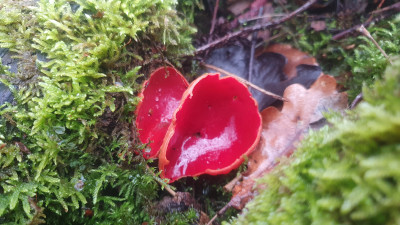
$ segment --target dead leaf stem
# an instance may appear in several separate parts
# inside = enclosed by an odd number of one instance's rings
[[[174,197],[176,196],[176,192],[170,188],[168,184],[166,186],[165,183],[160,182],[160,180],[156,179],[155,179],[160,185],[164,187],[167,192],[172,196]],[[159,177],[148,167],[150,166],[146,165],[146,168],[149,173],[154,177]]]
[[[248,73],[249,75],[248,79],[251,80],[252,78],[253,64],[255,52],[256,41],[258,33],[258,31],[254,31],[256,32],[253,32],[251,42],[250,56],[249,65],[249,69]],[[259,11],[258,16],[261,16],[263,12],[263,7],[260,7]]]
[[[362,25],[356,30],[361,33],[373,42],[374,44],[384,56],[388,61],[391,65],[393,64],[389,57],[386,53],[380,46],[372,36],[368,30]]]
[[[222,209],[217,212],[214,216],[207,224],[208,225],[212,225],[213,221],[217,218],[219,217],[217,216],[223,215],[230,207],[231,209],[231,205],[229,203],[225,205]]]
[[[213,33],[215,27],[216,21],[216,16],[218,11],[219,5],[219,0],[216,0],[213,13],[212,22],[209,34],[210,34],[209,41],[210,41],[212,33]]]
[[[363,102],[363,93],[359,93],[361,94],[358,94],[351,104],[350,107],[350,109],[354,109],[362,100]]]

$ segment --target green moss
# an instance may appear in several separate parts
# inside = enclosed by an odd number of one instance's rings
[[[185,213],[179,212],[174,212],[170,214],[166,215],[166,217],[163,222],[163,224],[168,225],[179,225],[196,224],[198,221],[200,216],[198,212],[193,208],[191,208],[184,212]]]
[[[9,49],[18,60],[18,74],[10,73],[1,65],[1,81],[9,86],[13,92],[15,101],[0,108],[0,209],[0,223],[30,223],[34,224],[58,222],[80,224],[98,223],[139,224],[145,221],[151,221],[148,210],[157,194],[158,187],[152,174],[141,157],[134,154],[134,150],[140,147],[131,137],[130,127],[132,113],[138,100],[135,95],[140,87],[136,79],[141,78],[140,67],[147,66],[160,58],[172,61],[179,59],[180,54],[189,54],[193,49],[190,36],[194,31],[175,11],[176,2],[165,0],[152,1],[144,0],[130,1],[126,0],[118,1],[114,0],[98,1],[94,0],[58,1],[43,0],[39,1],[4,1],[0,2],[0,47]],[[87,207],[95,211],[92,218],[84,217],[84,211]]]
[[[330,128],[326,127],[318,132],[311,132],[291,158],[285,159],[272,171],[259,181],[268,186],[253,201],[249,203],[241,216],[231,224],[397,224],[400,219],[398,212],[400,208],[400,132],[400,63],[398,59],[394,66],[387,69],[384,80],[376,81],[373,86],[364,88],[365,102],[361,103],[354,111],[349,111],[347,117],[337,116],[331,116],[330,120],[334,126]]]
[[[349,95],[354,97],[361,92],[361,87],[364,85],[371,86],[375,80],[380,79],[386,68],[390,63],[372,42],[372,41],[363,36],[360,36],[353,42],[357,43],[361,43],[353,52],[349,51],[343,51],[343,56],[344,60],[351,68],[352,75],[346,83],[346,86],[349,90]],[[373,25],[368,29],[371,34],[378,43],[381,48],[391,57],[400,54],[400,17],[388,21],[384,21],[378,24]]]

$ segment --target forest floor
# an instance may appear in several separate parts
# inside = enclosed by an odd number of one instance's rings
[[[334,149],[329,143],[334,142],[338,150],[347,128],[340,127],[341,122],[357,118],[363,121],[363,109],[357,109],[359,104],[374,104],[377,96],[393,100],[383,89],[392,90],[390,84],[380,86],[387,68],[397,68],[400,42],[400,3],[394,0],[324,0],[297,1],[279,0],[180,0],[177,5],[170,1],[137,1],[137,8],[126,1],[98,1],[92,0],[60,1],[0,0],[0,7],[0,162],[0,224],[66,224],[251,224],[266,216],[267,208],[278,215],[268,217],[270,224],[294,223],[288,215],[279,217],[281,211],[293,212],[296,217],[318,205],[317,210],[304,215],[298,222],[304,224],[323,220],[352,224],[362,221],[378,224],[385,220],[378,216],[371,219],[363,214],[370,211],[369,190],[374,197],[390,196],[386,191],[399,183],[397,173],[390,170],[379,185],[361,186],[366,182],[337,184],[358,190],[360,197],[347,189],[341,189],[345,200],[340,199],[341,193],[321,199],[300,188],[295,190],[316,201],[303,208],[286,199],[301,182],[289,176],[285,166],[293,163],[295,167],[313,157],[330,165],[333,155],[325,158],[312,151],[317,145],[322,149]],[[257,137],[249,151],[219,173],[207,171],[173,177],[161,170],[165,163],[170,139],[161,137],[162,151],[150,160],[145,155],[154,140],[143,141],[138,123],[138,109],[144,100],[144,92],[151,84],[142,85],[158,67],[172,66],[183,75],[190,92],[189,99],[196,95],[192,89],[203,73],[216,73],[231,77],[248,87],[259,108],[255,110],[260,123]],[[370,137],[382,146],[391,142],[378,136],[390,133],[399,127],[396,116],[386,115],[390,124],[387,133],[372,133]],[[309,171],[317,178],[305,186],[317,183],[322,170],[312,170],[303,163],[301,168],[288,169]],[[272,199],[284,196],[275,205],[258,207],[253,203]],[[198,121],[208,112],[199,110],[191,120]],[[205,118],[205,129],[218,123],[212,118]],[[277,194],[266,198],[269,183]],[[222,156],[210,156],[217,164],[230,154]],[[398,107],[382,100],[383,108]],[[320,189],[329,190],[339,178]],[[322,218],[326,209],[333,217]],[[166,127],[172,129],[171,114]],[[382,200],[382,205],[399,204]],[[351,144],[364,142],[348,138]],[[372,192],[375,187],[385,194]],[[392,221],[399,219],[388,212]],[[363,155],[349,155],[360,160]],[[178,123],[175,112],[172,123]],[[152,108],[145,115],[153,116]],[[220,118],[229,118],[230,111]],[[339,151],[337,159],[346,154]]]

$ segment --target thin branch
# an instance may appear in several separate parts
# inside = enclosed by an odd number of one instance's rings
[[[389,57],[386,53],[379,45],[372,36],[366,28],[362,25],[356,30],[359,31],[361,33],[373,42],[374,44],[385,57],[391,65],[393,64]]]
[[[213,215],[215,216],[206,224],[208,225],[212,225],[213,221],[217,218],[219,217],[217,216],[223,215],[231,206],[229,202],[228,204],[227,204],[220,210],[215,214],[217,215]]]
[[[308,2],[294,11],[278,20],[262,24],[257,24],[253,26],[247,27],[244,28],[240,30],[226,35],[221,38],[207,44],[196,49],[195,54],[196,55],[200,54],[219,45],[223,44],[232,39],[235,38],[249,34],[253,32],[258,31],[264,29],[273,27],[285,22],[293,17],[309,8],[312,4],[316,2],[318,0],[309,0]]]
[[[255,32],[253,32],[251,41],[250,57],[249,64],[249,68],[248,75],[249,73],[248,79],[250,80],[252,79],[253,61],[254,61],[255,49],[256,41],[258,33],[257,31]],[[260,7],[259,11],[258,16],[261,16],[263,12],[263,7]]]
[[[378,9],[372,12],[372,14],[376,14],[379,13],[389,10],[393,9],[400,8],[400,2],[398,3],[396,3],[394,4],[381,9],[381,7],[384,2],[384,0],[383,0],[378,7]]]
[[[242,176],[244,175],[240,174],[237,176],[224,186],[224,190],[228,192],[232,192],[233,188],[236,186],[237,182],[238,182],[244,177]]]
[[[287,14],[270,14],[266,15],[258,16],[247,19],[239,19],[239,23],[242,24],[243,24],[257,20],[265,19],[267,18],[282,17],[286,15]]]
[[[174,197],[176,196],[176,192],[170,188],[168,184],[166,185],[158,179],[155,179],[160,185],[164,187],[167,192],[172,196]],[[148,165],[146,165],[146,168],[148,172],[150,172],[153,177],[158,178],[158,176],[150,169]]]
[[[359,93],[361,94],[358,94],[351,104],[350,107],[350,109],[354,109],[363,99],[363,93]]]
[[[381,0],[381,1],[377,8],[380,9],[383,4],[385,1],[386,0]]]
[[[209,41],[211,37],[211,35],[213,32],[215,28],[216,21],[216,17],[219,5],[219,0],[216,0],[216,2],[214,8],[212,20],[212,22],[209,34],[210,34],[210,36]]]
[[[267,91],[264,89],[236,75],[222,69],[215,66],[209,64],[201,63],[204,67],[211,69],[223,74],[234,77],[242,83],[255,89],[267,95],[279,100],[283,101],[287,101],[286,99],[278,95],[271,92]]]
[[[344,38],[352,33],[354,33],[362,25],[365,27],[367,27],[372,23],[374,23],[393,15],[394,14],[383,14],[383,15],[377,18],[373,19],[369,19],[364,23],[363,24],[354,26],[351,28],[343,31],[337,34],[332,37],[332,40],[339,40]],[[400,2],[389,6],[372,12],[371,14],[373,15],[377,15],[384,12],[391,10],[392,10],[395,12],[400,12]]]

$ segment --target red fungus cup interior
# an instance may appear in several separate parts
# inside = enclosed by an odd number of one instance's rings
[[[142,151],[145,158],[152,158],[156,157],[166,133],[171,121],[173,113],[179,105],[181,99],[184,92],[187,88],[188,84],[186,80],[178,71],[171,67],[160,67],[152,73],[150,77],[143,85],[143,89],[139,96],[142,98],[138,105],[136,112],[136,125],[139,134],[139,138],[142,143],[149,143],[148,147]]]
[[[256,102],[252,97],[246,86],[241,83],[232,77],[219,78],[219,74],[206,74],[194,81],[185,92],[182,98],[180,106],[174,114],[172,121],[161,148],[159,165],[162,172],[161,176],[170,179],[170,182],[186,176],[196,176],[205,173],[214,175],[219,174],[224,174],[238,167],[244,160],[243,155],[249,154],[255,147],[259,140],[261,129],[261,117],[258,111],[258,107]]]

